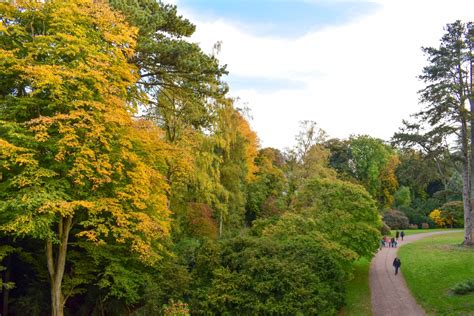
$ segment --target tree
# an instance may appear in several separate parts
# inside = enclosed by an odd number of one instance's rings
[[[317,234],[288,234],[278,228],[268,232],[263,236],[239,236],[222,241],[215,252],[209,251],[209,247],[203,248],[198,256],[194,272],[193,279],[199,282],[191,300],[191,306],[194,311],[200,313],[227,314],[335,314],[343,304],[345,282],[349,265],[348,251],[333,241],[328,240]]]
[[[245,215],[246,195],[246,188],[249,183],[255,179],[258,169],[255,163],[258,147],[258,139],[256,134],[251,129],[248,122],[244,118],[241,113],[232,107],[232,103],[226,103],[219,112],[219,121],[216,132],[217,143],[222,151],[222,163],[220,169],[220,181],[223,186],[228,192],[227,212],[226,216],[220,216],[220,232],[222,235],[222,226],[225,221],[235,227],[242,227],[244,222]]]
[[[66,260],[71,239],[91,242],[97,247],[110,243],[125,245],[138,258],[150,264],[159,260],[164,252],[162,244],[169,234],[168,212],[165,193],[167,186],[158,170],[152,167],[160,161],[159,151],[142,150],[148,145],[141,133],[143,126],[131,119],[134,105],[126,101],[134,98],[133,87],[137,78],[137,69],[128,64],[128,60],[134,53],[136,29],[126,24],[122,16],[110,10],[104,2],[78,1],[18,1],[13,4],[0,3],[0,74],[0,116],[2,120],[0,126],[0,203],[1,231],[11,236],[29,236],[44,243],[51,288],[52,315],[62,315],[67,297],[63,295],[62,286],[67,264]],[[158,136],[153,146],[161,146]]]
[[[421,102],[425,103],[425,108],[414,116],[420,122],[413,124],[405,124],[408,131],[411,131],[413,136],[424,141],[417,143],[442,144],[447,144],[447,139],[453,134],[458,140],[460,154],[459,158],[462,164],[464,215],[465,231],[464,244],[474,244],[472,228],[472,212],[474,200],[474,167],[474,129],[469,127],[474,126],[474,104],[472,71],[474,40],[474,27],[472,23],[464,24],[460,20],[446,26],[445,33],[442,37],[438,48],[431,47],[423,48],[428,60],[428,64],[423,70],[423,74],[419,77],[428,85],[419,92]],[[470,109],[466,108],[469,103]]]
[[[317,127],[317,123],[313,121],[302,121],[300,124],[301,130],[295,138],[296,144],[293,149],[286,151],[286,161],[285,172],[288,183],[288,188],[286,194],[286,198],[287,208],[291,206],[298,191],[307,180],[313,177],[330,178],[336,178],[336,173],[334,169],[329,168],[329,151],[325,148],[323,144],[326,139],[326,133],[321,129]]]
[[[394,204],[393,204],[395,207],[400,206],[408,207],[411,203],[411,195],[410,188],[405,186],[402,186],[395,192],[394,197]]]
[[[129,23],[139,29],[136,52],[130,60],[134,62],[140,70],[139,87],[150,96],[147,105],[154,107],[167,107],[158,99],[163,96],[172,99],[177,96],[180,100],[195,108],[205,109],[210,105],[205,98],[222,96],[227,90],[226,85],[221,85],[219,81],[220,76],[226,73],[225,67],[219,66],[217,59],[213,56],[209,56],[203,53],[198,44],[192,43],[187,40],[195,31],[195,26],[188,20],[178,15],[176,6],[153,0],[109,0],[111,7],[121,11],[126,16]],[[199,120],[206,119],[203,115]]]
[[[246,216],[246,220],[248,224],[259,218],[275,216],[280,214],[284,209],[283,193],[287,185],[285,176],[283,171],[284,165],[284,159],[283,155],[279,150],[272,148],[264,148],[259,151],[255,161],[257,169],[254,180],[250,181],[247,187]]]
[[[398,157],[391,148],[380,140],[367,136],[363,136],[351,137],[350,142],[351,155],[352,159],[350,162],[353,166],[354,174],[356,178],[378,202],[379,208],[384,208],[391,205],[393,201],[393,194],[398,187],[398,182],[395,175],[395,170],[399,163]]]
[[[329,163],[330,167],[336,170],[340,178],[344,180],[353,181],[357,181],[355,177],[353,165],[350,163],[353,159],[350,144],[350,140],[342,140],[335,138],[329,140],[324,143],[325,148],[326,148],[330,151]]]
[[[316,177],[309,180],[300,191],[296,199],[296,209],[300,212],[304,212],[310,218],[315,219],[318,226],[318,231],[327,235],[329,240],[334,240],[343,246],[352,251],[358,256],[365,256],[370,257],[378,248],[380,235],[379,230],[382,225],[375,201],[367,191],[360,185],[335,179],[320,179]]]
[[[396,171],[397,178],[401,186],[409,187],[414,199],[420,199],[425,200],[428,196],[427,190],[430,183],[439,182],[443,183],[443,190],[448,189],[449,191],[449,183],[453,173],[456,173],[454,162],[448,152],[442,155],[435,157],[431,155],[424,153],[420,150],[407,147],[398,149],[398,153],[400,158],[400,164]]]

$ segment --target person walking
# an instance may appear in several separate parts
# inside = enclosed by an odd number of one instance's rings
[[[398,273],[398,271],[401,266],[401,260],[397,257],[396,257],[393,262],[393,265],[395,269],[395,275],[399,274]]]
[[[397,240],[398,240],[400,235],[399,231],[396,231],[396,237],[395,235],[396,239]]]
[[[394,237],[392,237],[390,241],[390,246],[394,248],[396,247],[396,242]]]
[[[405,234],[404,231],[401,231],[400,235],[401,237],[402,242],[404,239]]]

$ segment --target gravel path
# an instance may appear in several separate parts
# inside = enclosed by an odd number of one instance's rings
[[[371,292],[372,311],[374,316],[389,316],[394,315],[398,316],[402,315],[407,316],[411,316],[426,315],[422,307],[418,305],[408,289],[402,274],[403,268],[403,260],[398,275],[394,275],[394,269],[392,265],[397,253],[398,248],[384,248],[377,253],[371,262],[369,277],[369,281]],[[403,242],[399,239],[399,246],[433,235],[450,233],[456,231],[444,231],[442,232],[422,233],[405,237]]]

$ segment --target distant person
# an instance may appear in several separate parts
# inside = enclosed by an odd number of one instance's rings
[[[401,237],[402,242],[404,239],[405,234],[404,231],[401,231],[400,235]]]
[[[396,247],[396,242],[394,237],[392,237],[390,242],[390,246],[392,247]]]
[[[389,246],[389,238],[386,236],[383,237],[385,247]]]
[[[395,275],[399,274],[398,273],[398,271],[401,266],[401,262],[399,258],[397,257],[396,257],[393,262],[393,265],[395,269]]]
[[[396,240],[398,240],[400,235],[399,231],[396,231]]]

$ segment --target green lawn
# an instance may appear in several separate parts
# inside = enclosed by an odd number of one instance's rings
[[[463,232],[446,235],[428,237],[413,243],[405,245],[399,249],[399,253],[402,263],[402,270],[408,285],[412,293],[416,299],[430,315],[474,315],[474,294],[465,295],[461,296],[452,294],[450,288],[456,284],[469,278],[474,278],[474,249],[459,246],[463,239]]]
[[[403,230],[405,233],[406,236],[416,234],[441,231],[451,230],[452,229],[440,228],[436,228],[434,229],[421,229]],[[396,230],[391,230],[391,236],[395,236]],[[398,230],[401,232],[402,230]],[[462,229],[459,230],[462,231]]]
[[[346,305],[339,314],[341,316],[358,316],[365,315],[369,316],[372,315],[371,308],[371,301],[368,276],[369,274],[370,261],[365,258],[362,258],[353,264],[355,265],[354,273],[354,277],[347,285]]]

